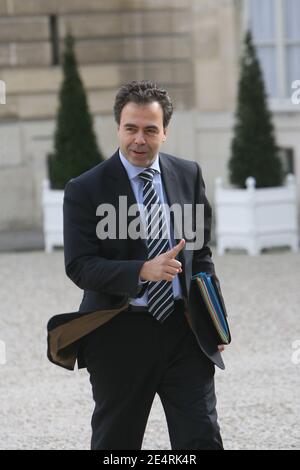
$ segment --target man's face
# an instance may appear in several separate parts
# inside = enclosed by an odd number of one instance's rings
[[[147,167],[151,165],[155,158],[162,144],[166,137],[166,130],[163,126],[163,110],[158,102],[153,102],[145,104],[137,104],[133,102],[128,102],[121,111],[120,124],[118,127],[118,135],[121,151],[125,158],[131,163],[136,166],[143,167]]]

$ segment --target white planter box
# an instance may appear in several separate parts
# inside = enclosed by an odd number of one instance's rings
[[[43,226],[45,245],[45,251],[49,253],[49,252],[53,251],[54,246],[63,246],[63,206],[64,190],[54,190],[50,189],[50,184],[49,180],[43,180],[43,194],[42,198],[43,210]]]
[[[227,189],[222,187],[222,182],[221,178],[216,178],[215,195],[216,227],[217,251],[222,256],[227,248],[245,248],[250,255],[258,255],[263,248],[267,248],[283,246],[289,246],[294,252],[298,251],[299,242],[297,212],[297,196],[294,175],[288,175],[285,186],[269,188],[255,188],[255,179],[250,177],[246,180],[247,189]]]

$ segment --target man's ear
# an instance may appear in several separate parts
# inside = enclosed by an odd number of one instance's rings
[[[166,141],[168,128],[164,128],[164,134],[163,141]]]

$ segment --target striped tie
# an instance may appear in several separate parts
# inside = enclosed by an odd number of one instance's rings
[[[167,227],[161,204],[158,196],[153,185],[153,178],[156,170],[149,168],[138,175],[143,181],[143,201],[145,213],[148,254],[148,259],[152,259],[161,254],[169,250],[169,243]],[[172,282],[162,280],[156,282],[148,281],[148,308],[153,317],[162,323],[174,310],[174,302]]]

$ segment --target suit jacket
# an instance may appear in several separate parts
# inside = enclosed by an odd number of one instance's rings
[[[108,203],[116,208],[118,221],[119,196],[127,196],[127,205],[135,204],[136,200],[126,171],[121,162],[117,151],[113,156],[76,178],[70,180],[65,188],[64,207],[64,249],[66,274],[76,285],[84,291],[82,301],[78,312],[67,313],[54,316],[48,321],[48,357],[51,362],[72,370],[77,359],[79,368],[86,366],[80,348],[80,339],[128,307],[130,298],[141,296],[141,288],[138,281],[141,268],[147,257],[147,249],[145,239],[98,239],[96,232],[96,226],[100,219],[95,213],[99,204]],[[212,328],[199,304],[199,296],[196,285],[191,279],[193,274],[202,271],[213,275],[217,285],[223,307],[226,312],[218,279],[215,273],[211,250],[208,245],[210,239],[212,210],[205,194],[205,186],[199,165],[195,162],[185,160],[160,152],[160,163],[162,180],[169,204],[204,204],[204,245],[195,251],[183,249],[177,257],[182,264],[182,272],[179,277],[185,304],[185,315],[201,349],[221,369],[225,368]],[[136,217],[128,217],[128,224]],[[119,229],[117,222],[117,233]]]

